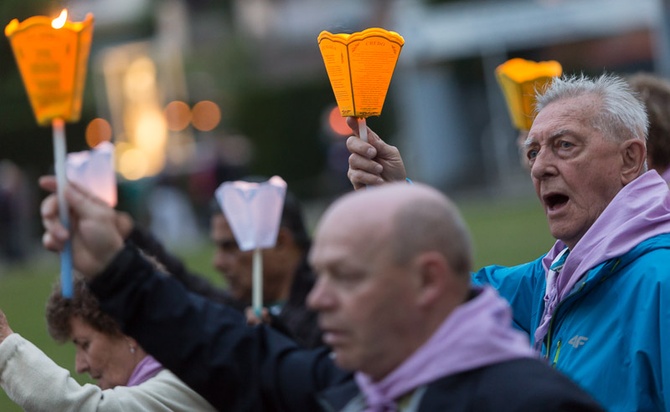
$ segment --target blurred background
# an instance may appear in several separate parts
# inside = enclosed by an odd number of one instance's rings
[[[346,176],[348,154],[343,143],[350,133],[338,113],[316,40],[321,30],[351,33],[375,25],[399,32],[406,39],[381,116],[368,119],[368,124],[402,151],[411,178],[442,188],[456,198],[464,195],[513,196],[528,194],[530,186],[526,171],[520,165],[512,126],[494,74],[495,67],[511,57],[560,61],[566,73],[645,72],[670,73],[666,19],[670,6],[663,0],[549,0],[484,1],[408,0],[160,0],[4,0],[0,8],[0,22],[40,15],[55,16],[66,7],[71,21],[82,21],[89,11],[96,16],[81,121],[67,125],[68,152],[84,150],[106,139],[115,143],[119,188],[119,208],[129,211],[142,223],[163,231],[168,243],[179,230],[164,223],[163,214],[180,213],[185,227],[195,220],[198,232],[207,231],[206,208],[217,184],[249,175],[280,175],[304,202],[327,201],[351,188]],[[21,215],[36,216],[36,203],[43,194],[35,190],[35,177],[53,170],[51,128],[36,126],[8,41],[0,42],[0,161],[0,188],[14,194]],[[11,236],[19,249],[40,229],[27,222]]]
[[[37,15],[55,16],[66,7],[72,21],[81,21],[89,11],[96,16],[81,121],[67,125],[68,152],[84,150],[106,139],[115,144],[120,209],[127,211],[205,273],[210,272],[207,208],[217,184],[249,175],[280,176],[305,204],[311,226],[331,199],[351,189],[346,174],[348,155],[343,143],[350,134],[339,115],[316,40],[322,30],[351,33],[374,25],[401,33],[405,41],[381,116],[368,119],[368,125],[402,151],[410,178],[438,187],[457,200],[474,232],[478,264],[497,263],[512,264],[533,258],[549,248],[552,242],[516,149],[516,136],[494,75],[494,68],[511,57],[560,61],[565,73],[599,74],[605,71],[626,74],[644,71],[670,76],[668,37],[669,0],[205,0],[3,0],[0,4],[0,24]],[[8,41],[0,41],[0,294],[0,304],[17,331],[22,321],[12,322],[12,314],[42,322],[26,327],[26,335],[45,348],[52,344],[43,329],[43,304],[57,268],[57,258],[40,250],[39,202],[44,195],[36,186],[37,176],[53,172],[52,129],[37,127]],[[72,366],[71,352],[54,352],[64,366]]]

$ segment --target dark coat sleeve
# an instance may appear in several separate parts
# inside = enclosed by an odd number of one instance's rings
[[[221,288],[217,287],[200,274],[190,272],[181,259],[167,251],[163,245],[149,232],[135,225],[126,241],[134,245],[148,255],[156,259],[160,264],[164,266],[166,271],[173,276],[189,290],[195,293],[217,302],[229,305],[239,310],[243,310],[245,305],[241,302],[234,299],[228,292]]]
[[[324,388],[347,380],[352,376],[334,366],[327,348],[311,350],[301,349],[290,339],[266,326],[249,327],[240,313],[224,305],[215,303],[189,292],[177,281],[160,273],[132,246],[126,245],[104,272],[90,282],[91,289],[100,301],[102,309],[120,322],[123,331],[137,340],[144,349],[217,408],[226,411],[282,410],[301,411],[318,409],[314,394]]]

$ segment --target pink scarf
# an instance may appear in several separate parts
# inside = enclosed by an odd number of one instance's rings
[[[139,385],[152,378],[156,375],[163,369],[162,365],[151,356],[148,355],[140,361],[133,371],[126,386],[130,387]]]
[[[560,252],[567,246],[558,240],[542,260],[547,276],[547,288],[545,296],[545,305],[540,324],[534,334],[534,347],[539,350],[546,335],[556,306],[572,291],[574,287],[587,271],[610,259],[623,255],[643,241],[663,233],[670,233],[670,193],[667,183],[654,171],[649,171],[639,177],[622,189],[570,252],[561,271],[556,277],[552,278],[549,268]]]
[[[495,290],[487,286],[475,297],[456,308],[445,320],[430,339],[396,369],[379,382],[372,382],[368,376],[360,372],[356,372],[355,379],[366,400],[368,412],[397,411],[395,400],[421,386],[450,375],[509,360],[534,356],[528,344],[527,336],[511,327],[512,318],[511,311],[506,301],[499,296]]]
[[[666,183],[670,184],[670,167],[664,171],[661,175],[661,176],[666,182]]]

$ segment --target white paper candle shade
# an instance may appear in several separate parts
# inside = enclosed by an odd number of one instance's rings
[[[84,187],[113,207],[117,204],[117,196],[116,177],[114,169],[114,157],[113,159],[114,148],[113,144],[109,142],[102,142],[93,149],[88,151],[76,152],[67,155],[66,168],[67,179]]]
[[[218,187],[215,193],[216,198],[232,230],[240,250],[247,251],[255,249],[270,248],[275,246],[280,223],[287,184],[281,177],[275,176],[265,182],[256,183],[241,181],[225,182]]]

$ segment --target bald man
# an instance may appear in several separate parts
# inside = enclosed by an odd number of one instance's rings
[[[472,255],[468,232],[454,205],[438,191],[423,185],[392,184],[376,189],[351,193],[334,203],[326,212],[318,227],[309,259],[319,277],[308,298],[308,304],[319,313],[319,323],[329,348],[305,350],[267,326],[247,327],[239,313],[187,293],[170,278],[162,275],[116,232],[112,210],[71,184],[65,191],[73,211],[73,264],[87,277],[103,308],[122,323],[125,332],[138,340],[142,346],[216,407],[224,410],[305,411],[467,410],[472,411],[597,411],[602,409],[572,382],[532,356],[526,336],[512,328],[509,306],[490,288],[475,289],[469,284]],[[56,197],[50,196],[43,202],[44,245],[51,250],[61,250],[69,235],[59,223]]]

